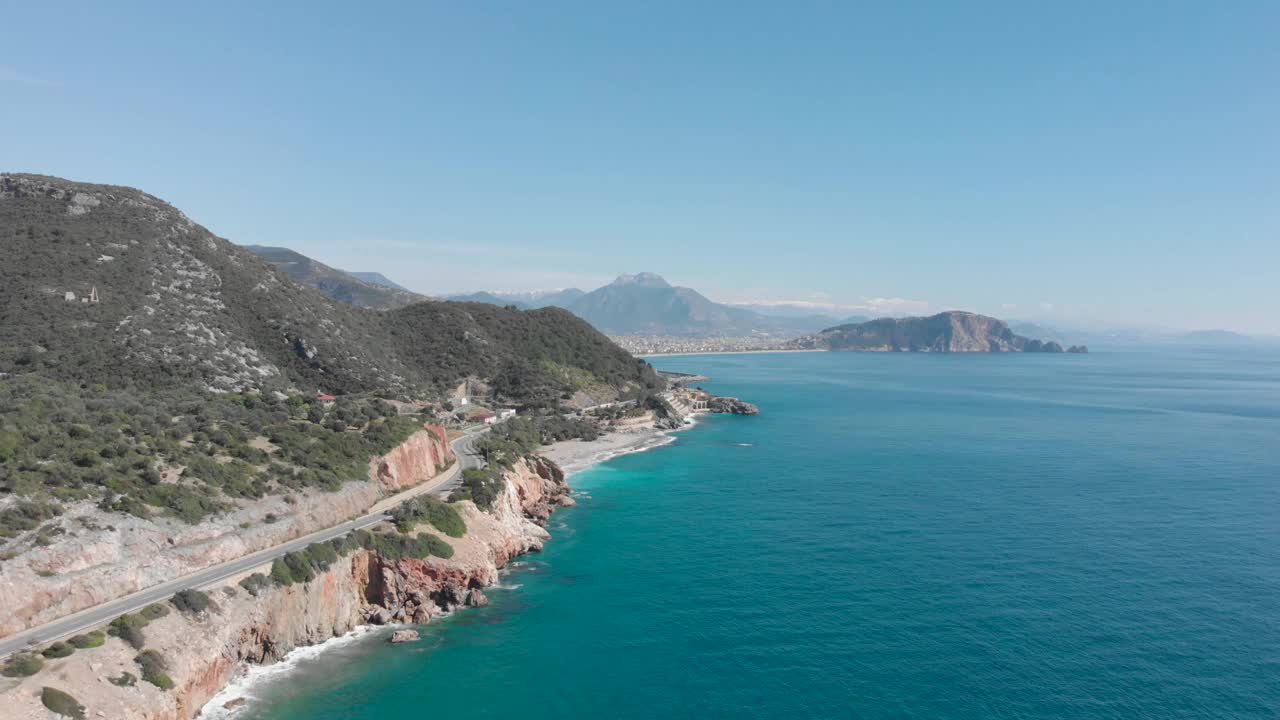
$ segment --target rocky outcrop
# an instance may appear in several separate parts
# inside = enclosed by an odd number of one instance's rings
[[[416,641],[420,639],[419,631],[411,629],[396,630],[389,639],[388,642],[392,644],[398,644]]]
[[[296,493],[290,502],[277,496],[250,503],[230,513],[193,525],[166,518],[147,519],[105,513],[88,501],[72,507],[62,520],[70,530],[43,547],[36,547],[4,563],[4,582],[0,583],[0,637],[265,548],[334,525],[365,512],[391,494],[432,479],[455,461],[442,426],[426,426],[392,451],[371,461],[369,476],[364,481],[350,482],[334,492],[313,491]]]
[[[520,462],[506,474],[506,485],[490,512],[482,512],[468,501],[456,505],[468,527],[464,538],[442,537],[455,548],[452,559],[390,559],[362,550],[340,560],[306,584],[264,589],[254,598],[234,583],[207,589],[217,608],[196,617],[174,612],[146,626],[147,647],[165,655],[176,688],[166,692],[143,682],[133,687],[117,687],[107,680],[124,672],[139,673],[133,658],[138,652],[113,637],[102,647],[78,652],[35,675],[0,689],[0,704],[7,718],[48,718],[39,698],[40,687],[53,683],[74,694],[88,709],[88,716],[128,720],[189,720],[247,665],[276,662],[294,648],[319,643],[367,624],[424,623],[454,610],[488,604],[482,588],[497,581],[499,568],[520,554],[541,549],[549,534],[540,525],[555,506],[572,504],[562,471],[550,461],[534,459]],[[236,700],[223,697],[220,705]]]
[[[708,412],[742,415],[758,415],[760,411],[756,405],[733,397],[711,396],[707,402]]]

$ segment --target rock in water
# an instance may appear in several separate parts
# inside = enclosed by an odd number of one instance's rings
[[[753,404],[741,400],[733,397],[711,397],[708,401],[708,411],[715,413],[725,413],[741,415],[755,415],[759,414],[759,408]]]
[[[410,629],[396,630],[389,640],[390,643],[395,644],[418,641],[420,636],[417,630]]]

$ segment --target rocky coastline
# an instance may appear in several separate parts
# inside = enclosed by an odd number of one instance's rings
[[[126,720],[187,720],[198,716],[205,704],[249,666],[276,662],[295,648],[317,644],[365,625],[405,623],[422,624],[457,609],[487,604],[483,589],[498,580],[500,568],[524,553],[539,551],[550,537],[543,526],[555,508],[574,504],[562,471],[552,461],[527,457],[505,474],[502,492],[487,513],[468,501],[455,504],[468,529],[462,538],[449,538],[424,525],[422,531],[438,535],[454,548],[452,558],[388,558],[370,550],[358,550],[336,562],[308,582],[263,588],[253,597],[233,578],[218,586],[203,589],[214,602],[198,615],[173,611],[146,626],[146,649],[161,653],[174,687],[168,691],[142,681],[120,685],[115,680],[139,673],[136,650],[117,638],[108,637],[103,645],[50,662],[35,676],[0,681],[0,702],[6,718],[44,720],[54,717],[41,702],[43,688],[52,687],[71,694],[86,710],[86,716]]]
[[[294,649],[317,645],[368,626],[424,624],[456,610],[488,604],[484,589],[498,582],[500,569],[522,554],[540,551],[550,536],[544,526],[555,508],[574,505],[565,475],[616,455],[640,451],[672,441],[668,428],[653,423],[610,433],[594,441],[563,441],[543,449],[544,456],[525,457],[504,474],[501,492],[487,512],[468,500],[454,504],[467,527],[463,538],[448,537],[429,526],[418,527],[451,545],[452,558],[387,557],[374,550],[361,549],[346,555],[307,582],[268,586],[250,594],[240,582],[254,573],[270,573],[270,566],[260,566],[214,586],[201,588],[213,601],[210,608],[197,614],[170,612],[146,625],[146,648],[163,654],[173,687],[167,690],[139,680],[121,685],[119,680],[139,672],[139,651],[116,637],[107,637],[103,645],[45,663],[45,669],[28,678],[0,678],[0,703],[15,719],[50,720],[54,717],[41,701],[46,687],[69,693],[87,710],[85,716],[126,720],[188,720],[212,713],[220,717],[249,701],[233,682],[253,667],[278,662]],[[413,479],[438,473],[449,450],[442,431],[431,426],[388,454],[370,461],[368,492],[392,493],[418,484]],[[708,395],[710,412],[755,414],[759,409],[745,401]],[[389,639],[412,643],[412,629],[400,627]],[[681,428],[690,422],[691,416],[678,418]]]

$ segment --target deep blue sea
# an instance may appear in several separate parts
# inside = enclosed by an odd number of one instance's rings
[[[553,540],[543,554],[526,557],[491,594],[493,604],[426,627],[420,644],[392,647],[375,638],[319,654],[257,692],[264,697],[241,716],[274,720],[356,720],[466,717],[532,720],[574,718],[1268,718],[1280,716],[1280,353],[1181,351],[1070,355],[780,354],[672,357],[654,360],[660,368],[708,374],[708,389],[757,402],[761,417],[710,417],[666,447],[609,461],[572,478],[581,504],[552,517]]]

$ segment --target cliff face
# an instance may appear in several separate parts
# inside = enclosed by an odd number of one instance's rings
[[[843,325],[825,330],[818,334],[796,341],[795,347],[852,351],[973,352],[1064,352],[1058,343],[1032,340],[1014,333],[1005,322],[995,318],[966,312],[950,311],[927,317],[883,318],[861,323]]]
[[[428,426],[424,431],[417,433],[383,456],[372,459],[370,463],[370,476],[378,481],[384,489],[394,492],[404,490],[436,475],[445,469],[454,459],[444,428],[440,426]]]
[[[370,508],[390,494],[432,479],[455,461],[443,428],[429,425],[389,453],[371,461],[367,479],[346,484],[336,492],[297,493],[291,503],[277,496],[245,504],[234,512],[194,525],[167,518],[147,519],[104,513],[91,502],[74,506],[66,516],[66,527],[75,528],[45,547],[36,548],[4,563],[4,582],[0,583],[0,637],[184,575],[339,523]],[[267,523],[268,514],[277,519]]]
[[[506,485],[489,514],[466,502],[457,504],[468,529],[463,539],[440,536],[455,548],[449,561],[436,558],[391,560],[363,550],[339,560],[309,583],[264,589],[256,599],[234,584],[206,590],[219,606],[194,618],[175,612],[146,626],[147,648],[160,651],[168,661],[175,688],[167,693],[143,682],[122,689],[106,681],[126,671],[139,675],[132,649],[113,637],[101,648],[79,651],[67,659],[53,661],[41,672],[0,691],[0,704],[16,718],[49,718],[39,699],[41,687],[48,685],[70,692],[95,716],[124,720],[189,720],[246,665],[275,662],[296,647],[320,643],[362,625],[395,622],[423,623],[455,609],[488,603],[481,588],[497,582],[499,569],[517,555],[541,549],[549,536],[541,525],[555,506],[572,504],[562,472],[552,463],[540,459],[520,462],[506,476]]]

